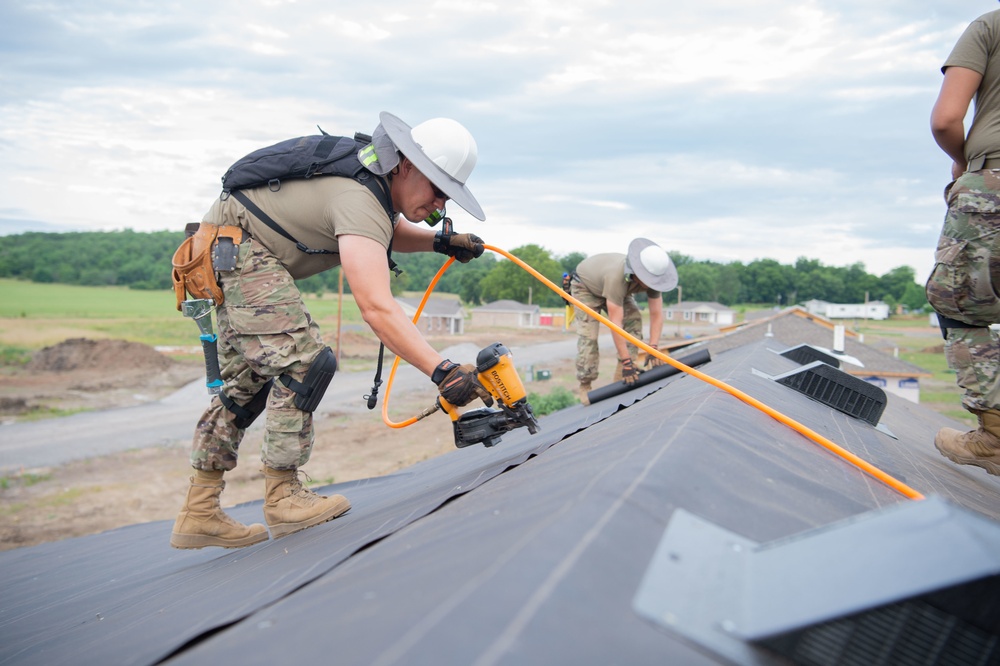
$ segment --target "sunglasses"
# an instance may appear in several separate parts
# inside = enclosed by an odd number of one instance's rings
[[[428,179],[428,183],[429,183],[435,198],[436,199],[441,199],[445,201],[449,199],[448,195],[447,195],[436,186],[433,182]]]

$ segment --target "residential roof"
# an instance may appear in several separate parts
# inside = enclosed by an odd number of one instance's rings
[[[771,379],[797,367],[778,338],[759,338],[713,356],[699,371],[784,415],[929,497],[918,503],[743,399],[693,375],[680,374],[591,405],[577,405],[541,418],[541,432],[511,431],[495,447],[464,447],[391,475],[326,487],[351,498],[353,509],[335,521],[242,550],[172,551],[169,519],[0,553],[0,664],[146,664],[265,663],[293,658],[304,663],[373,664],[785,664],[786,637],[825,618],[849,616],[935,590],[940,574],[972,584],[983,575],[1000,575],[1000,480],[975,467],[956,466],[934,451],[936,429],[957,423],[891,394],[877,429]],[[260,521],[262,504],[256,501],[229,510],[242,522]],[[997,623],[964,611],[965,623],[984,625],[979,634],[995,635]],[[948,604],[970,604],[996,595],[952,594]],[[853,633],[833,628],[825,644],[839,647]],[[892,632],[877,631],[874,646],[887,646]],[[901,649],[913,649],[912,634],[904,634]],[[760,638],[761,624],[773,634]]]
[[[540,307],[536,304],[530,305],[507,299],[501,299],[483,305],[473,309],[473,311],[510,312],[514,312],[523,313],[527,312],[532,313],[540,312]]]
[[[834,329],[838,324],[819,315],[813,314],[798,306],[793,306],[756,319],[720,329],[719,334],[693,340],[661,342],[661,348],[696,348],[705,347],[715,353],[740,347],[763,338],[772,337],[790,347],[800,343],[831,350],[834,344]],[[841,363],[841,369],[851,375],[865,377],[874,375],[908,377],[930,377],[931,372],[860,342],[855,332],[845,329],[845,354],[862,362],[864,367],[859,367],[848,362]]]
[[[463,312],[461,302],[457,299],[433,298],[428,299],[422,311],[422,315],[433,316],[462,316]],[[406,313],[411,316],[416,312],[421,300],[420,298],[412,298],[396,297],[396,301],[400,303]]]
[[[664,307],[668,309],[674,309],[691,310],[695,309],[716,311],[725,312],[734,312],[731,308],[720,303],[716,302],[688,301],[682,301],[680,304],[676,303],[665,303]]]
[[[811,299],[805,302],[808,304],[821,305],[850,306],[875,305],[887,305],[886,303],[880,300],[872,300],[872,301],[857,303],[835,303],[819,299]]]

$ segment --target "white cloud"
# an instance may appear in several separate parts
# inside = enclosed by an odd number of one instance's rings
[[[383,109],[415,122],[438,115],[455,116],[473,130],[480,145],[480,165],[469,183],[489,216],[487,224],[450,210],[457,223],[506,248],[534,241],[561,254],[622,248],[634,236],[647,235],[695,258],[747,261],[767,256],[786,261],[812,255],[834,265],[861,259],[875,273],[909,262],[924,273],[940,226],[948,162],[931,141],[926,121],[940,82],[940,64],[975,13],[954,4],[809,0],[801,2],[710,0],[695,4],[598,0],[515,0],[502,4],[442,0],[418,6],[393,0],[374,5],[316,2],[182,2],[122,7],[100,1],[70,6],[32,4],[13,9],[12,39],[0,84],[0,188],[5,218],[84,228],[178,229],[207,210],[225,166],[250,150],[281,139],[312,132],[317,123],[336,135],[371,129]]]

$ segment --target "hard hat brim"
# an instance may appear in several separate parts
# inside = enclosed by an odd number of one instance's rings
[[[628,265],[635,276],[647,287],[656,291],[665,292],[673,290],[678,285],[678,277],[675,265],[671,262],[662,275],[656,275],[646,270],[641,261],[640,254],[645,248],[658,245],[652,241],[644,238],[636,238],[629,245],[627,256]]]
[[[397,150],[409,159],[422,174],[453,201],[470,214],[480,220],[485,220],[485,215],[477,201],[465,184],[456,180],[428,158],[418,144],[413,140],[411,132],[412,128],[399,118],[387,112],[380,112],[380,124],[388,135]]]

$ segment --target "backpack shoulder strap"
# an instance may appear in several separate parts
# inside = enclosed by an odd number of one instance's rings
[[[324,249],[312,249],[307,246],[293,237],[268,215],[253,202],[249,198],[242,190],[234,190],[229,193],[246,207],[250,212],[273,230],[294,244],[301,251],[307,254],[338,254],[335,252]]]
[[[241,190],[234,190],[229,193],[243,204],[250,212],[273,230],[294,244],[301,251],[307,254],[338,254],[338,252],[322,249],[312,249],[296,239],[261,209]],[[387,253],[387,258],[389,267],[397,277],[403,272],[392,258],[392,237],[390,237]],[[379,189],[379,185],[374,185],[375,189]]]

